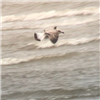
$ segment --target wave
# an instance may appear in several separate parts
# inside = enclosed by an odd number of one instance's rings
[[[47,55],[43,56],[45,55],[41,56],[33,57],[19,58],[5,58],[1,59],[1,65],[8,65],[17,64],[25,62],[27,62],[40,59],[45,58],[58,57],[66,55],[64,54],[52,54],[54,55],[49,54]]]
[[[76,98],[85,97],[89,97],[93,96],[91,97],[98,96],[99,96],[99,93],[95,91],[99,91],[98,90],[98,86],[97,89],[92,89],[94,88],[93,86],[91,90],[90,88],[86,88],[82,89],[84,88],[72,89],[62,89],[64,88],[52,89],[53,88],[49,89],[39,90],[30,91],[26,92],[26,91],[19,92],[9,93],[9,95],[7,94],[3,94],[2,96],[10,96],[14,95],[12,96],[18,95],[16,96],[21,97],[23,95],[25,97],[33,94],[33,97],[35,94],[35,97],[39,99],[40,98],[42,100],[46,100],[51,99],[56,100],[60,99],[59,100],[65,99],[63,100]],[[95,95],[94,93],[95,92]]]
[[[99,35],[98,37],[86,38],[80,38],[66,39],[68,40],[64,39],[60,39],[62,40],[58,39],[60,40],[55,44],[55,45],[51,43],[51,42],[47,40],[48,41],[44,40],[40,42],[31,42],[17,49],[19,49],[20,50],[24,48],[24,50],[27,49],[31,49],[32,47],[32,50],[37,48],[38,49],[42,49],[54,47],[58,47],[62,46],[71,45],[69,46],[78,45],[85,44],[93,41],[97,41],[100,40],[100,39]]]
[[[85,8],[81,10],[70,10],[56,11],[54,10],[46,12],[37,13],[33,13],[26,15],[15,15],[3,16],[2,18],[2,22],[7,22],[18,21],[22,21],[35,20],[39,20],[51,18],[57,17],[70,16],[68,17],[73,16],[78,16],[91,15],[95,15],[100,13],[100,9],[99,11],[100,7],[99,9],[95,7],[87,7],[89,8]]]
[[[49,23],[48,21],[40,22],[38,25],[38,22],[35,23],[31,21],[32,22],[16,22],[18,23],[14,22],[8,23],[2,25],[2,30],[1,28],[2,31],[13,30],[19,30],[26,29],[24,30],[31,29],[32,30],[40,28],[44,28],[49,27],[56,26],[60,25],[58,26],[63,26],[70,25],[68,26],[73,25],[80,25],[94,22],[98,21],[100,20],[96,18],[92,19],[91,18],[89,19],[83,19],[85,20],[80,19],[76,20],[78,19],[73,19],[73,22],[72,19],[65,20],[61,21],[63,20],[58,20],[60,21],[52,20],[54,21]]]
[[[59,40],[59,42],[55,45],[53,45],[50,41],[45,43],[41,42],[37,43],[34,44],[35,43],[30,43],[23,47],[19,48],[19,51],[21,48],[25,48],[24,49],[28,47],[26,46],[33,46],[33,45],[37,48],[39,49],[42,48],[42,49],[45,48],[57,47],[67,45],[77,45],[87,43],[94,41],[96,41],[100,40],[100,37],[96,38],[92,38],[88,39],[88,38],[74,39],[63,40]],[[64,56],[70,53],[72,53],[74,52],[66,52],[68,53],[64,53],[58,54],[59,53],[55,54],[49,54],[37,56],[31,56],[33,57],[29,56],[31,57],[19,58],[5,58],[1,59],[1,65],[8,65],[17,64],[25,62],[27,62],[35,60],[43,59],[44,57],[44,59],[47,58],[59,57]],[[77,52],[74,53],[75,55],[76,53]]]
[[[80,38],[80,39],[78,39],[76,38],[76,39],[68,39],[66,40],[66,39],[62,39],[58,41],[56,45],[54,45],[49,41],[48,42],[45,42],[45,41],[40,43],[36,43],[36,44],[34,44],[37,48],[51,48],[51,47],[59,47],[59,46],[64,46],[64,45],[79,45],[79,44],[85,44],[85,43],[88,43],[93,41],[97,41],[100,40],[100,37],[97,38],[97,37],[95,38],[94,36],[93,38]],[[30,45],[32,45],[31,43]],[[45,42],[45,43],[44,43]]]

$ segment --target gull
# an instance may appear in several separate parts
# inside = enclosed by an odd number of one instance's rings
[[[52,27],[45,29],[43,33],[34,33],[34,36],[35,40],[40,41],[44,40],[45,38],[49,38],[52,43],[55,44],[58,40],[60,32],[61,33],[65,34],[63,33],[65,32],[60,31],[62,30],[57,29],[57,26],[53,26],[55,27]]]

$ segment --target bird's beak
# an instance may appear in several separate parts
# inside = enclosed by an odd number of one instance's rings
[[[63,33],[64,35],[64,32],[60,32]]]

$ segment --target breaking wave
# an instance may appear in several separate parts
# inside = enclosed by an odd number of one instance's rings
[[[77,45],[87,43],[94,41],[96,41],[100,40],[100,37],[96,38],[89,38],[91,39],[87,38],[73,39],[66,39],[68,40],[64,39],[59,40],[57,44],[55,45],[53,45],[50,41],[46,42],[44,41],[40,43],[33,44],[38,48],[44,48],[57,47],[65,45]],[[42,43],[44,42],[45,42],[46,43]],[[30,43],[30,45],[31,45],[31,44]]]
[[[49,54],[47,55],[43,56],[45,55],[41,56],[33,57],[19,58],[5,58],[1,59],[1,65],[9,65],[21,63],[30,61],[35,60],[41,59],[44,58],[48,58],[55,57],[59,56],[58,57],[66,55],[64,54],[58,54],[60,55],[56,54],[50,55]]]
[[[58,25],[62,26],[71,25],[80,25],[93,22],[96,21],[100,20],[98,19],[96,19],[92,20],[94,19],[90,19],[86,20],[88,19],[80,20],[82,19],[78,20],[74,19],[72,23],[71,20],[72,19],[68,20],[64,20],[61,22],[62,21],[58,21],[60,22],[56,21],[53,23],[46,24],[48,23],[46,22],[42,23],[44,22],[42,22],[39,24],[31,22],[23,22],[19,23],[21,22],[13,23],[15,22],[5,24],[3,25],[1,30],[3,31],[12,30],[17,30],[26,29],[24,30],[29,29],[33,29],[31,30],[35,29],[42,28],[50,27]]]
[[[23,21],[34,20],[38,20],[51,18],[56,17],[71,16],[77,16],[92,15],[99,14],[98,10],[96,9],[98,8],[86,8],[82,10],[72,10],[58,11],[53,10],[48,12],[35,13],[26,15],[15,15],[3,16],[2,18],[2,22],[6,22],[19,21]]]
[[[66,52],[68,53],[57,54],[59,53],[53,54],[49,54],[37,56],[32,57],[34,56],[30,57],[32,56],[28,57],[22,58],[3,58],[1,61],[1,65],[9,65],[16,64],[20,63],[27,62],[35,60],[37,60],[45,58],[59,57],[64,56],[70,53],[73,53],[71,52]],[[88,43],[92,41],[95,41],[100,40],[100,36],[98,39],[94,38],[90,39],[90,40],[85,38],[77,40],[72,39],[67,41],[62,40],[58,43],[55,45],[51,44],[53,43],[48,43],[48,42],[44,44],[40,44],[42,43],[34,45],[38,47],[36,48],[45,48],[58,47],[64,45],[76,45],[81,44]],[[29,43],[31,44],[27,44],[31,46],[32,45],[34,44]],[[27,49],[27,46],[26,47]]]
[[[66,25],[73,25],[82,24],[95,21],[99,20],[99,16],[98,18],[100,12],[99,8],[100,10],[100,8],[92,7],[88,7],[80,10],[72,10],[66,9],[68,10],[63,10],[59,11],[53,10],[47,12],[43,12],[33,13],[26,15],[12,15],[2,16],[1,21],[2,19],[3,24],[2,25],[2,29],[0,29],[4,31],[7,30],[15,30],[20,29],[18,30],[23,29],[33,29],[40,28],[49,27],[57,25],[63,26]],[[52,20],[51,22],[52,18],[54,18],[53,23]],[[83,19],[80,18],[83,17]],[[89,18],[86,18],[87,17]],[[48,19],[50,20],[47,20]]]

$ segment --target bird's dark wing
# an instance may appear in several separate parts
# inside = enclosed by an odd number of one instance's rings
[[[49,34],[48,36],[51,42],[55,44],[57,41],[59,37],[58,34]]]
[[[37,36],[37,34],[35,32],[34,35],[35,40],[40,41],[41,41]]]

